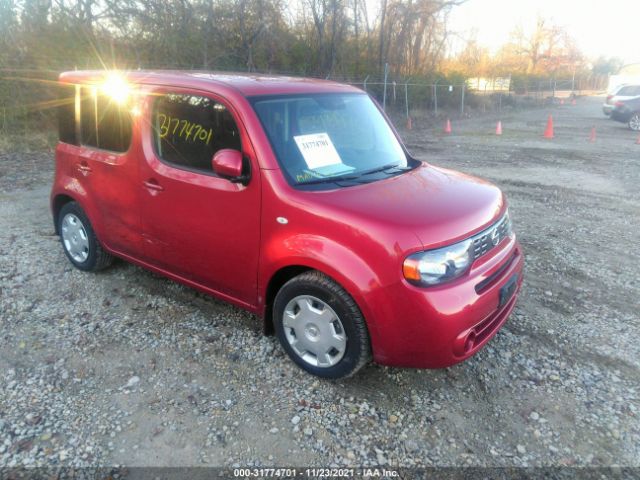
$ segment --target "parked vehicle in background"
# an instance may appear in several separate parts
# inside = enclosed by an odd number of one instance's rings
[[[80,270],[93,271],[108,267],[114,255],[229,302],[263,317],[266,331],[274,330],[290,358],[308,372],[322,377],[339,378],[353,374],[372,358],[382,364],[408,367],[435,368],[450,366],[475,354],[497,333],[514,308],[522,282],[523,253],[512,229],[504,193],[486,181],[413,159],[378,105],[364,92],[351,86],[321,80],[253,75],[138,71],[119,75],[102,72],[67,72],[60,79],[70,92],[60,110],[60,141],[56,150],[56,173],[50,199],[54,222],[68,260]]]
[[[621,85],[617,87],[614,91],[607,95],[605,102],[603,105],[603,111],[605,115],[609,116],[613,110],[616,102],[621,101],[628,100],[640,96],[640,85],[631,84],[627,85]]]
[[[615,102],[614,108],[611,113],[611,119],[628,124],[629,128],[634,131],[640,131],[640,96],[627,100]]]

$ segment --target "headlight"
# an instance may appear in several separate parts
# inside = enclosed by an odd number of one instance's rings
[[[428,286],[437,285],[448,282],[461,276],[467,271],[473,261],[473,257],[471,252],[472,240],[467,238],[467,240],[445,247],[438,249],[415,253],[406,258],[403,264],[403,273],[406,280],[415,285]]]

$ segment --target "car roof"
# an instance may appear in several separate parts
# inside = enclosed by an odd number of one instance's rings
[[[84,71],[70,71],[62,73],[59,78],[61,82],[77,84],[95,84],[103,81],[110,76],[115,75],[121,76],[128,82],[134,84],[173,86],[208,90],[213,86],[221,86],[229,89],[233,89],[245,96],[276,95],[308,93],[330,93],[363,92],[354,86],[328,80],[267,74],[258,74],[200,71],[154,70],[115,71],[101,70],[86,70]]]

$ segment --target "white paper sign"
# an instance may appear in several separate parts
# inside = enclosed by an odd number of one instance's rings
[[[343,163],[330,138],[327,133],[313,134],[294,136],[294,139],[307,165],[311,169],[317,169],[323,167],[341,164]]]

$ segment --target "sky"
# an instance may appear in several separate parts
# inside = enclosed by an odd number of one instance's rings
[[[640,0],[473,0],[468,0],[465,4],[453,8],[449,18],[449,29],[464,38],[475,33],[479,44],[488,47],[493,51],[509,40],[510,33],[520,24],[527,32],[535,23],[538,15],[552,19],[555,24],[565,27],[575,40],[579,48],[587,57],[596,58],[601,55],[608,57],[619,57],[626,63],[640,62],[640,44],[637,39],[637,33],[640,28]],[[454,47],[462,45],[462,40],[453,40]]]

